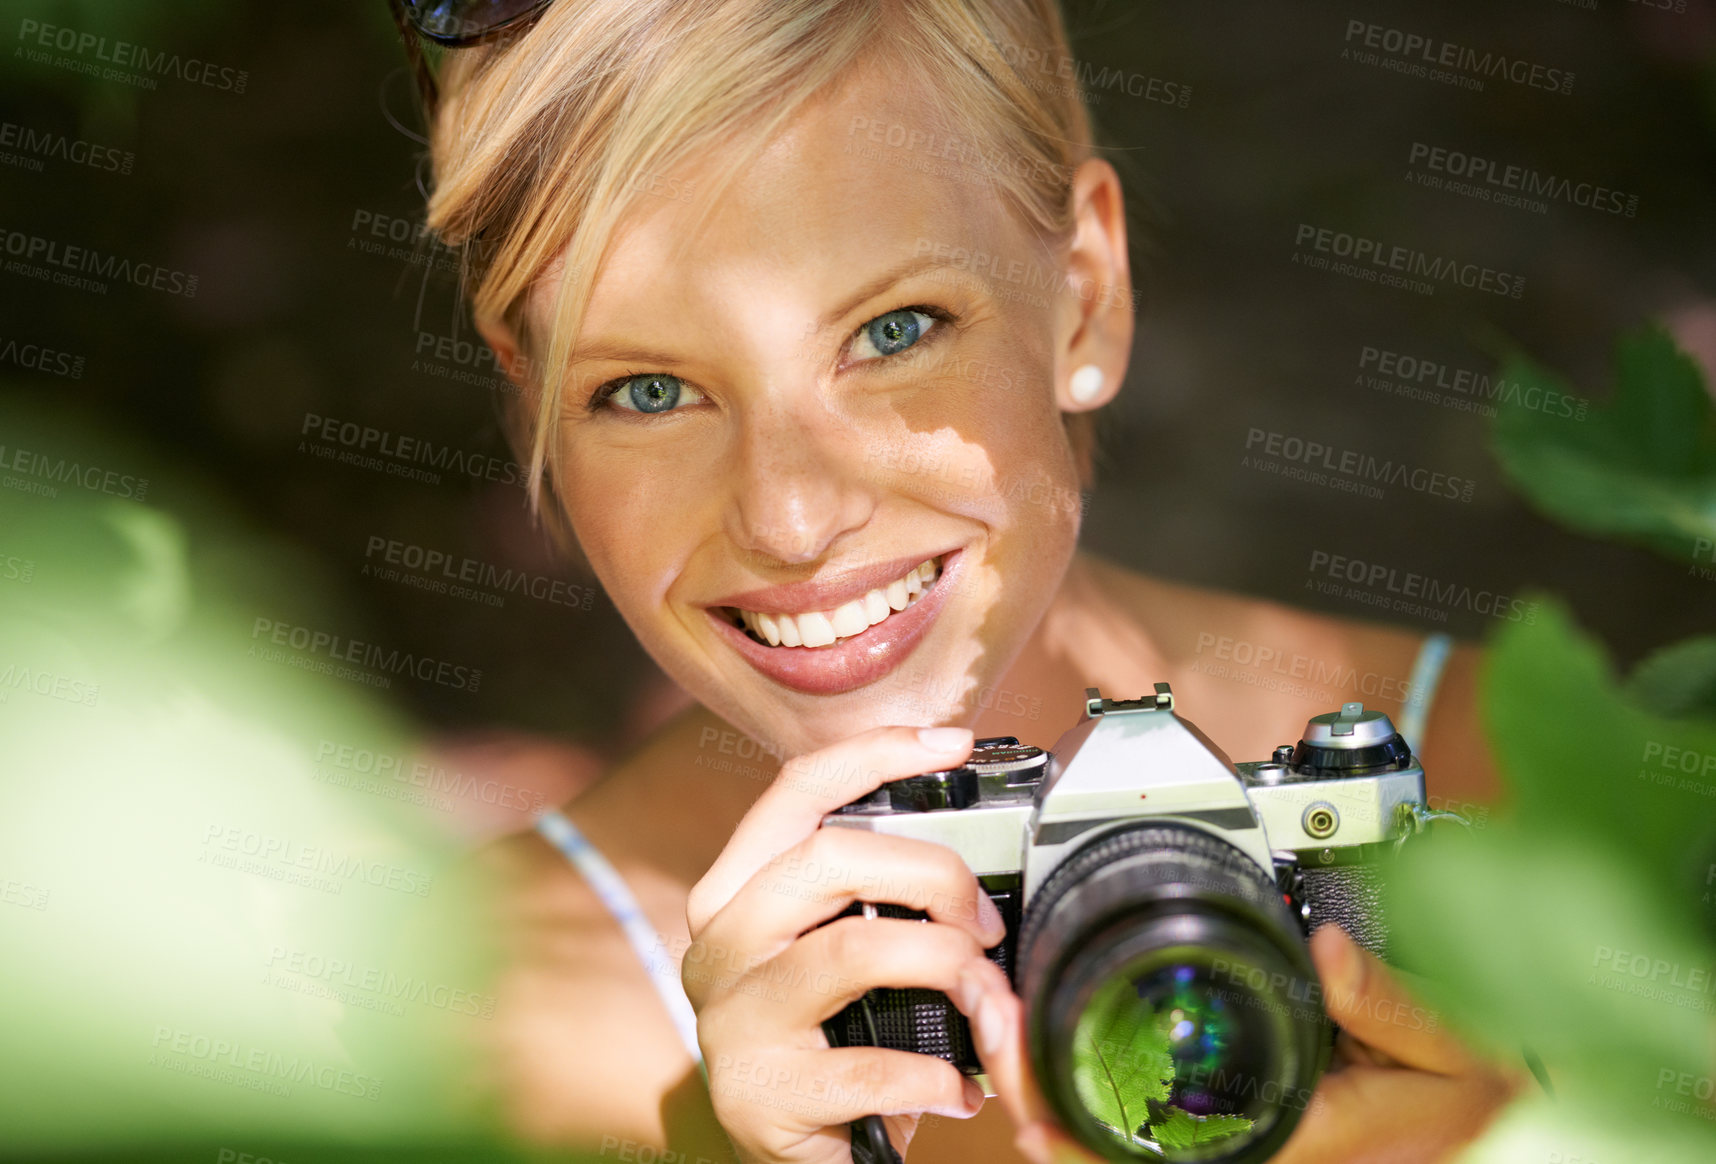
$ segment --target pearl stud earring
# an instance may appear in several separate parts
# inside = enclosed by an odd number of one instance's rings
[[[1069,386],[1071,397],[1076,403],[1087,404],[1098,398],[1103,391],[1105,384],[1105,376],[1101,368],[1093,364],[1086,364],[1075,370],[1070,379]]]

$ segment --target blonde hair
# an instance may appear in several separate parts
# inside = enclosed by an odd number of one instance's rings
[[[1090,122],[1074,74],[1057,0],[558,0],[521,36],[449,54],[430,145],[434,177],[427,222],[445,243],[466,252],[464,287],[477,320],[508,324],[528,351],[531,392],[521,394],[511,421],[519,454],[529,454],[529,496],[538,508],[543,476],[557,465],[553,424],[591,284],[618,225],[637,198],[637,176],[666,173],[704,147],[719,144],[727,163],[716,177],[716,193],[813,97],[839,80],[868,50],[884,50],[942,98],[942,111],[968,136],[978,171],[1047,238],[1062,239],[1070,229],[1072,172],[1093,150]],[[527,332],[524,308],[532,287],[565,252],[547,350]],[[1078,426],[1082,439],[1081,463],[1088,463],[1088,426]]]

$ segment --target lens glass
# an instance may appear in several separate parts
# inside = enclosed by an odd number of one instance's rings
[[[1079,1016],[1072,1041],[1073,1090],[1088,1115],[1133,1156],[1188,1161],[1227,1159],[1270,1130],[1282,1106],[1298,1099],[1292,1085],[1296,1072],[1284,999],[1269,993],[1272,979],[1195,948],[1161,949],[1101,983]]]

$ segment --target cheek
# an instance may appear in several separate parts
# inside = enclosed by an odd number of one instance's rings
[[[618,610],[642,637],[644,621],[661,608],[663,596],[675,575],[675,563],[683,560],[696,537],[694,498],[702,494],[687,477],[675,475],[664,486],[664,476],[654,462],[627,452],[567,449],[561,464],[575,467],[560,475],[559,499],[581,549]],[[649,537],[639,537],[639,530],[649,530]]]
[[[872,446],[867,459],[887,474],[894,490],[938,508],[982,521],[993,528],[1061,526],[1080,512],[1077,470],[1070,443],[1044,374],[1033,378],[1016,372],[1011,380],[982,385],[949,381],[914,395],[910,408],[902,408],[903,427]]]

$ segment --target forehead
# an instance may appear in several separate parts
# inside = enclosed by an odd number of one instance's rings
[[[836,302],[870,275],[909,259],[963,247],[1024,255],[1035,236],[999,195],[973,136],[957,131],[936,94],[882,57],[872,56],[798,112],[716,193],[717,183],[733,157],[713,148],[668,173],[637,175],[634,202],[615,234],[595,280],[583,329],[586,336],[633,329],[641,313],[687,321],[742,287],[752,297],[760,283],[785,291],[808,310]]]

